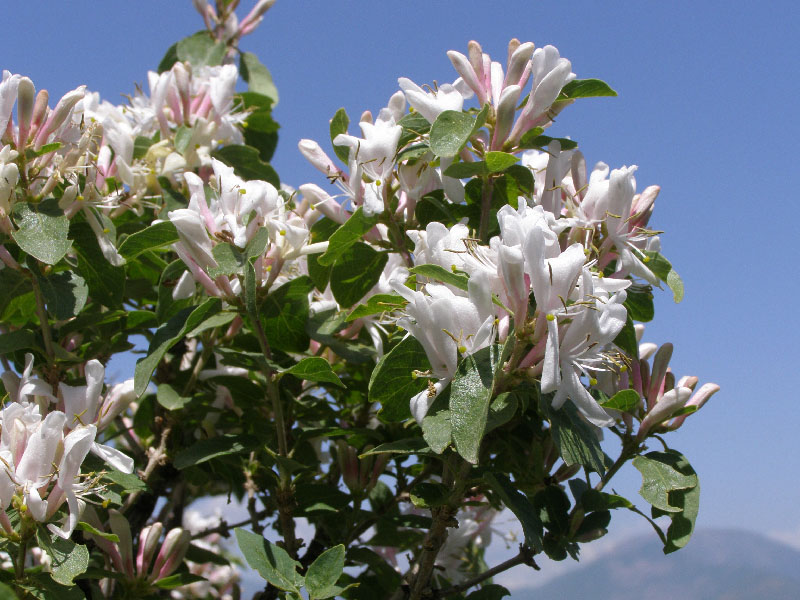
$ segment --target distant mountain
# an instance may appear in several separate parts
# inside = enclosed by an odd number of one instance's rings
[[[518,590],[513,595],[514,600],[785,600],[800,600],[800,551],[755,533],[735,530],[701,530],[696,532],[687,547],[665,557],[656,538],[635,538],[614,548],[607,557],[598,559],[582,568],[552,580],[543,586],[528,590]]]

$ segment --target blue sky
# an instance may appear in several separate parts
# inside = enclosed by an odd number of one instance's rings
[[[657,296],[656,321],[647,327],[646,341],[675,343],[673,371],[720,384],[723,389],[672,438],[672,445],[685,453],[700,475],[703,492],[700,526],[737,526],[764,532],[793,532],[800,544],[800,453],[797,448],[797,387],[798,286],[797,264],[800,64],[796,43],[800,13],[791,2],[639,2],[535,2],[529,0],[378,3],[364,1],[278,0],[260,28],[242,42],[242,49],[256,52],[271,70],[282,97],[275,114],[283,129],[274,165],[286,184],[326,183],[295,151],[298,139],[309,136],[327,146],[328,119],[343,105],[355,121],[365,108],[377,112],[397,89],[396,78],[404,75],[418,83],[451,82],[456,76],[445,54],[450,48],[465,52],[468,40],[476,38],[495,59],[503,60],[509,37],[557,46],[579,76],[605,79],[620,93],[618,98],[585,100],[563,112],[551,131],[578,140],[589,164],[602,160],[613,167],[636,163],[639,190],[654,183],[662,187],[651,226],[664,230],[663,250],[686,282],[686,299],[676,307],[667,291]],[[169,44],[203,27],[189,0],[113,2],[72,1],[68,3],[16,2],[0,42],[0,68],[27,75],[54,98],[82,83],[114,102],[155,68]],[[631,466],[622,472],[616,489],[635,500],[639,476]]]

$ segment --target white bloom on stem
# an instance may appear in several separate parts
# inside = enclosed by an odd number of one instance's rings
[[[494,313],[488,279],[482,273],[477,273],[469,279],[468,297],[459,296],[448,287],[440,284],[429,284],[425,286],[425,293],[411,290],[398,280],[392,282],[392,288],[409,302],[405,309],[406,316],[398,319],[398,325],[411,333],[422,344],[431,365],[433,376],[439,380],[435,385],[435,395],[426,390],[411,399],[411,413],[417,421],[421,422],[437,395],[455,375],[459,355],[469,355],[489,345],[494,338]]]
[[[542,374],[541,386],[544,393],[556,391],[551,405],[558,409],[569,398],[584,417],[595,426],[611,426],[615,420],[597,403],[580,380],[581,374],[593,379],[589,372],[604,369],[605,359],[603,352],[613,341],[624,326],[627,318],[627,312],[623,304],[627,292],[621,290],[609,295],[595,289],[592,276],[588,269],[583,269],[577,297],[592,305],[573,309],[572,320],[561,337],[557,350],[545,358],[545,367]],[[548,338],[548,350],[550,347],[550,330]]]

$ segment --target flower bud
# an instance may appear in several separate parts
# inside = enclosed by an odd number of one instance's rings
[[[35,99],[35,89],[34,85],[30,79],[26,77],[21,77],[18,87],[17,113],[18,121],[18,135],[17,148],[22,149],[25,147],[30,129]]]
[[[154,555],[163,529],[163,525],[159,521],[149,526],[144,527],[140,534],[139,541],[139,545],[136,562],[137,572],[140,577],[145,577],[149,569],[150,564]]]
[[[183,560],[185,556],[191,541],[191,534],[187,531],[180,528],[174,528],[168,532],[148,578],[149,581],[156,581],[169,575],[176,570]]]

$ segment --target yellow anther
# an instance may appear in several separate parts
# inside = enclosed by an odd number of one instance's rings
[[[597,379],[592,377],[589,380],[590,385],[595,386],[593,385],[597,385],[598,381]]]
[[[375,181],[376,186],[380,186],[382,185],[382,181],[379,179]]]
[[[462,354],[466,353],[467,349],[465,346],[461,345],[459,345],[458,348],[458,352]]]
[[[265,269],[265,271],[270,272],[272,269],[272,265],[268,265]]]
[[[239,194],[244,195],[246,194],[246,190],[244,188],[240,188],[239,190]]]
[[[452,264],[451,267],[451,271],[455,273],[457,270],[457,268],[455,264]]]
[[[286,234],[286,230],[280,230],[279,233],[281,236],[285,236]]]
[[[110,229],[108,228],[104,228],[103,231],[103,233],[107,234],[110,233]]]
[[[102,503],[102,507],[105,508],[107,508],[110,503],[110,499],[104,499]]]
[[[624,373],[627,372],[628,368],[626,365],[622,365],[620,368],[620,373]]]
[[[19,511],[23,513],[27,511],[28,509],[27,505],[26,504],[22,504],[19,508]]]
[[[546,317],[547,320],[550,321],[554,321],[555,319],[555,315],[551,314],[547,314]]]
[[[650,257],[646,256],[645,255],[643,259],[642,259],[644,263],[646,263],[650,262]]]

